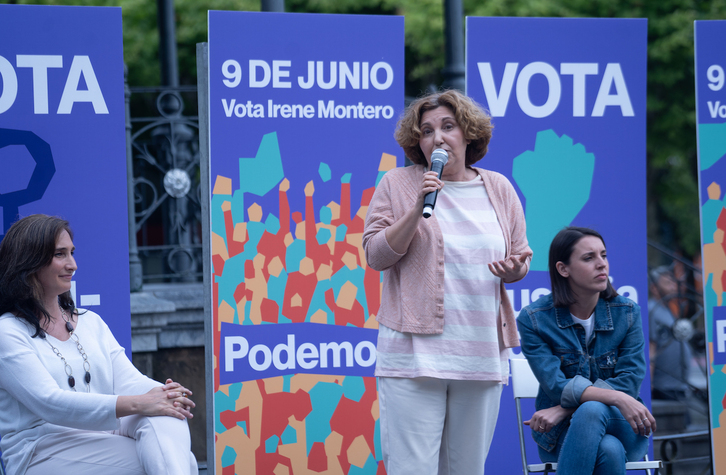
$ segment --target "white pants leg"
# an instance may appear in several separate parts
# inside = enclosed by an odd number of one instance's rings
[[[136,451],[139,459],[147,475],[198,475],[197,461],[191,452],[191,439],[187,421],[169,417],[148,417],[137,415],[121,418],[121,427],[116,433],[136,440]]]
[[[382,378],[378,378],[382,456],[388,475],[478,475],[484,473],[484,463],[492,440],[498,414],[502,385],[497,382],[444,380],[432,378]]]
[[[81,475],[196,475],[198,471],[196,460],[190,450],[190,438],[187,422],[169,417],[155,417],[129,416],[121,419],[121,429],[113,432],[89,431],[73,430],[47,436],[38,444],[25,475],[71,474]]]

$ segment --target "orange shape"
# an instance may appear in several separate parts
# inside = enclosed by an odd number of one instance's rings
[[[233,235],[233,240],[237,242],[246,242],[247,238],[247,227],[245,222],[235,224]]]
[[[232,195],[232,182],[231,178],[226,177],[218,175],[216,179],[215,184],[213,190],[213,195]]]
[[[314,273],[314,262],[310,257],[306,256],[302,260],[301,259],[299,273],[305,276],[308,276]]]
[[[385,153],[382,153],[381,159],[380,161],[378,171],[387,171],[391,170],[396,167],[396,157],[397,156]]]
[[[707,187],[707,192],[709,199],[714,200],[719,200],[721,195],[721,191],[719,183],[713,182]]]
[[[291,297],[290,304],[291,307],[301,307],[302,305],[302,297],[297,293]]]
[[[350,252],[345,252],[341,260],[345,264],[347,268],[351,270],[355,270],[358,267],[357,256]]]
[[[250,221],[255,222],[261,222],[263,213],[260,205],[254,202],[248,209],[248,216]]]
[[[347,281],[341,288],[338,294],[338,297],[336,301],[337,306],[347,310],[352,310],[356,297],[357,292],[357,288],[351,281]]]
[[[275,277],[279,277],[279,276],[282,271],[284,267],[281,260],[279,256],[275,256],[272,260],[268,266],[268,270],[269,274]]]
[[[360,435],[355,438],[347,450],[347,455],[349,463],[358,467],[363,468],[371,452],[363,435]]]
[[[327,324],[327,314],[324,310],[320,309],[318,309],[310,318],[310,322],[312,323]]]

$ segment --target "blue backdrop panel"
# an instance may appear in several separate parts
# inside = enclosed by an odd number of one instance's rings
[[[0,168],[0,203],[3,219],[0,234],[4,234],[17,217],[38,213],[57,215],[69,220],[74,231],[78,270],[72,284],[77,306],[95,311],[101,315],[130,356],[131,352],[128,259],[125,122],[121,8],[103,8],[0,5]]]
[[[368,202],[382,173],[403,164],[403,154],[393,138],[396,121],[403,107],[404,59],[403,17],[391,17],[234,12],[209,12],[211,230],[215,372],[216,473],[323,473],[380,474],[381,453],[374,350],[378,326],[375,318],[380,302],[380,275],[366,265],[361,239]]]
[[[641,19],[472,18],[467,18],[467,93],[490,110],[495,127],[489,153],[478,165],[505,174],[517,190],[525,210],[528,239],[534,253],[530,274],[522,282],[507,285],[517,311],[549,291],[547,256],[551,240],[560,229],[569,225],[592,227],[602,234],[607,244],[611,278],[617,291],[641,304],[644,333],[647,338],[646,184],[646,68],[647,22]],[[518,469],[512,462],[518,459],[517,425],[511,391],[505,388],[496,434],[487,464],[487,473],[506,474]],[[650,401],[650,382],[647,376],[640,393],[645,401]]]
[[[726,266],[726,249],[723,244],[726,231],[726,211],[724,207],[724,194],[726,190],[726,93],[726,53],[723,47],[726,42],[726,21],[696,21],[695,26],[695,54],[700,202],[705,319],[705,324],[709,359],[708,384],[710,407],[710,425],[712,432],[713,473],[720,473],[726,469],[726,452],[716,449],[726,444],[726,428],[723,423],[726,384],[726,306],[723,301]]]

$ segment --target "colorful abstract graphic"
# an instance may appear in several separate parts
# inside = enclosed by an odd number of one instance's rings
[[[354,177],[349,173],[333,177],[329,165],[321,162],[318,167],[319,178],[305,184],[303,197],[289,197],[288,192],[297,177],[285,175],[277,133],[263,135],[256,157],[239,159],[239,189],[233,190],[231,177],[214,176],[211,208],[215,355],[219,355],[222,323],[245,325],[304,323],[348,327],[378,329],[375,319],[380,303],[380,274],[367,266],[362,245],[364,218],[374,190],[373,184],[352,202],[350,182]],[[386,473],[381,460],[378,406],[375,377],[298,374],[220,385],[220,361],[215,361],[216,462],[223,475],[244,474],[271,475],[328,474],[374,475]],[[396,156],[384,153],[379,157],[371,157],[371,161],[380,160],[378,179],[396,165]],[[315,202],[316,190],[339,188],[339,200],[323,204]],[[265,211],[254,199],[277,192],[278,209]]]
[[[726,290],[726,215],[724,204],[724,185],[726,185],[726,144],[726,134],[710,133],[717,130],[726,131],[726,124],[699,124],[699,148],[702,186],[706,187],[706,199],[701,208],[704,276],[704,295],[706,327],[712,335],[708,342],[709,368],[710,416],[714,447],[723,447],[726,442],[726,365],[723,360],[723,354],[716,352],[715,346],[718,336],[714,324],[715,320],[723,319],[726,308],[724,297]],[[713,455],[715,466],[726,466],[726,454],[715,451]]]

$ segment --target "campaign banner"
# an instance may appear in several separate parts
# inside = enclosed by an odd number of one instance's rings
[[[404,34],[402,17],[393,17],[209,11],[209,88],[212,285],[214,360],[215,468],[222,474],[382,473],[377,392],[373,375],[378,324],[375,319],[380,303],[381,275],[367,266],[362,245],[363,226],[368,204],[379,179],[387,171],[404,163],[403,153],[392,136],[404,102]]]
[[[726,129],[726,53],[723,48],[726,37],[726,21],[695,21],[695,68],[699,177],[703,278],[703,289],[707,351],[709,359],[707,374],[709,395],[713,474],[726,470],[726,453],[715,448],[726,445],[726,412],[724,408],[726,393],[726,306],[724,302],[726,262],[726,249],[724,241],[726,230],[726,211],[724,207],[724,193],[726,189]]]
[[[121,8],[100,7],[0,5],[0,160],[3,172],[0,176],[1,238],[17,218],[37,213],[56,215],[68,220],[74,233],[75,256],[78,268],[72,283],[72,293],[77,306],[98,312],[131,357],[130,315],[124,85]]]
[[[549,292],[548,253],[551,240],[559,230],[568,225],[591,227],[601,233],[607,246],[611,280],[616,291],[640,304],[647,352],[648,318],[647,314],[646,155],[646,75],[647,19],[505,18],[471,18],[467,20],[467,94],[489,110],[494,126],[489,152],[477,165],[504,174],[516,189],[525,211],[528,241],[534,253],[528,276],[520,282],[506,285],[516,312]],[[512,460],[519,459],[517,425],[511,389],[505,388],[496,433],[487,462],[487,473],[511,473]],[[647,373],[640,394],[646,402],[650,402],[650,381]],[[538,460],[536,450],[530,446],[532,460]]]

